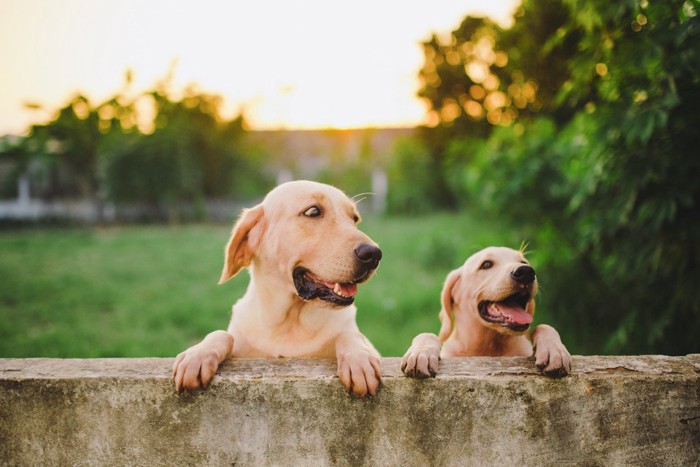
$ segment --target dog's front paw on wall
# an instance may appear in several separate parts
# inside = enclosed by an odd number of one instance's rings
[[[215,350],[201,348],[194,346],[177,355],[173,368],[173,377],[177,392],[192,391],[199,389],[206,389],[216,373],[219,365],[220,357]]]
[[[437,336],[429,333],[417,335],[414,339],[411,346],[404,355],[401,362],[401,370],[407,376],[422,379],[436,376],[439,366],[441,344]]]
[[[338,355],[338,375],[345,388],[348,393],[360,398],[372,397],[376,395],[381,384],[381,361],[379,356],[364,350],[358,350]]]
[[[401,363],[401,369],[406,376],[421,379],[431,377],[435,377],[438,371],[439,361],[440,357],[439,350],[432,347],[420,346],[412,346],[403,357]]]
[[[536,366],[546,375],[552,377],[563,377],[567,375],[571,372],[571,357],[567,349],[560,341],[552,339],[553,340],[540,340],[536,345],[534,353]]]

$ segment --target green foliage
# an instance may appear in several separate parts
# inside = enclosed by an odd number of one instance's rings
[[[516,23],[509,29],[504,29],[487,18],[466,17],[446,42],[435,36],[424,43],[425,62],[420,74],[423,85],[418,94],[428,101],[434,125],[438,127],[437,133],[443,140],[457,136],[486,137],[495,125],[508,126],[521,116],[529,116],[541,111],[562,117],[568,112],[554,105],[553,100],[567,76],[567,60],[576,54],[575,37],[561,36],[562,29],[570,19],[568,9],[558,0],[533,1],[525,0],[516,15]]]
[[[170,206],[185,202],[200,202],[207,198],[214,198],[228,196],[240,199],[260,194],[260,186],[266,183],[256,160],[244,154],[241,138],[244,132],[241,118],[226,122],[221,120],[218,110],[220,97],[197,93],[191,90],[179,101],[170,97],[166,89],[160,89],[147,95],[154,104],[156,112],[153,133],[139,133],[112,139],[103,146],[103,170],[107,191],[111,199],[122,203],[145,202],[157,207]]]
[[[393,156],[387,169],[390,189],[387,202],[389,210],[395,213],[412,214],[429,212],[437,206],[444,209],[440,180],[438,176],[441,170],[432,156],[430,150],[417,139],[402,139],[397,144]]]
[[[33,194],[43,197],[102,197],[119,204],[144,204],[163,217],[172,219],[172,210],[184,203],[196,205],[206,198],[231,197],[245,200],[263,194],[270,184],[261,169],[261,162],[257,149],[246,146],[243,117],[225,121],[220,114],[221,97],[200,92],[193,88],[186,89],[181,97],[175,97],[167,77],[152,90],[134,95],[129,89],[130,81],[128,76],[126,86],[120,93],[95,106],[84,96],[75,96],[46,124],[32,125],[29,136],[17,146],[1,151],[2,158],[14,159],[19,172],[29,169],[37,180],[37,170],[46,173],[41,187],[33,187]]]
[[[49,123],[32,125],[30,135],[12,147],[0,150],[0,158],[11,160],[16,164],[16,170],[13,174],[14,179],[4,181],[7,185],[16,186],[15,180],[23,171],[29,171],[39,183],[33,187],[35,193],[42,197],[81,197],[93,194],[97,188],[98,183],[96,175],[98,146],[103,135],[98,129],[99,116],[96,108],[92,107],[87,98],[81,95],[75,95],[61,108],[56,113],[55,117]]]
[[[337,187],[346,193],[349,197],[355,197],[359,200],[371,195],[371,169],[369,165],[362,163],[343,163],[322,169],[314,178],[316,181],[329,184]]]
[[[1,157],[0,162],[7,161],[12,168],[5,173],[3,177],[0,177],[0,199],[11,198],[17,196],[17,181],[21,175],[21,173],[27,169],[28,162],[26,151],[22,141],[13,141],[8,139],[4,140],[0,139],[0,153]]]
[[[420,73],[422,85],[418,93],[429,106],[429,127],[422,129],[420,138],[429,150],[424,157],[430,161],[431,176],[436,179],[429,201],[449,208],[469,206],[461,176],[461,167],[469,163],[483,141],[495,128],[512,126],[514,122],[545,112],[556,124],[569,118],[577,108],[558,105],[554,98],[569,77],[568,62],[578,53],[577,46],[578,33],[563,34],[565,25],[570,21],[571,11],[558,0],[533,1],[525,0],[516,15],[516,23],[509,29],[504,29],[487,18],[466,17],[447,39],[434,36],[423,44],[425,61]],[[424,186],[417,173],[407,172],[402,182],[420,187]],[[459,139],[462,149],[449,150],[454,139]]]
[[[481,144],[473,154],[472,159],[464,171],[464,180],[471,201],[480,206],[495,205],[501,210],[506,208],[518,222],[530,219],[533,212],[543,209],[553,212],[561,212],[563,206],[560,197],[565,182],[560,173],[560,167],[566,158],[567,150],[552,143],[556,140],[556,125],[549,119],[544,118],[535,120],[527,126],[520,124],[508,127],[499,127],[492,134],[490,138]],[[476,145],[471,141],[456,139],[451,144],[448,152],[458,154]]]
[[[653,352],[677,354],[699,351],[697,337],[700,333],[700,300],[694,290],[700,276],[700,159],[695,155],[700,125],[700,28],[697,2],[655,2],[637,1],[613,2],[564,0],[558,7],[569,9],[568,20],[542,41],[545,51],[564,43],[574,44],[577,53],[569,55],[560,71],[561,91],[544,99],[541,111],[508,127],[496,128],[478,144],[472,139],[452,137],[448,152],[454,160],[464,160],[462,176],[470,198],[486,210],[500,212],[525,226],[532,234],[531,244],[537,251],[544,291],[542,307],[560,315],[564,337],[577,352]],[[525,1],[523,19],[536,12],[539,6]],[[520,30],[518,17],[514,31]]]

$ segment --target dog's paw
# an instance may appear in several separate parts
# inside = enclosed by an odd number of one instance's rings
[[[440,343],[436,335],[426,333],[420,335],[415,338],[411,346],[402,358],[401,365],[401,369],[406,376],[422,379],[430,377],[435,377],[438,371],[440,356]]]
[[[546,375],[552,377],[562,377],[568,375],[571,371],[571,356],[566,348],[559,339],[539,339],[534,353],[536,366]]]
[[[220,359],[218,354],[215,350],[204,348],[196,345],[177,355],[173,368],[173,377],[178,394],[184,391],[192,391],[198,389],[206,389],[213,378],[218,368]]]
[[[345,388],[348,393],[360,398],[364,399],[368,396],[375,396],[381,384],[381,362],[379,356],[366,350],[356,350],[338,355],[338,375]]]
[[[439,349],[429,346],[411,346],[402,359],[401,364],[401,369],[406,376],[421,379],[431,377],[435,377],[438,371],[440,355]]]

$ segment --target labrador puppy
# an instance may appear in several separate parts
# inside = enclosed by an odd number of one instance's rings
[[[227,331],[219,330],[211,333],[201,342],[176,356],[173,371],[177,392],[206,388],[214,376],[220,363],[230,357],[333,357],[337,358],[339,378],[348,392],[362,398],[375,395],[381,382],[380,355],[357,327],[354,300],[359,284],[369,279],[379,264],[382,254],[378,245],[356,227],[360,219],[355,205],[341,190],[328,185],[307,181],[296,181],[283,184],[272,190],[259,205],[244,211],[234,226],[231,237],[226,246],[224,266],[219,283],[225,283],[246,266],[251,274],[247,292],[233,306],[232,317]]]
[[[459,268],[451,272],[445,281],[441,295],[442,308],[439,314],[441,325],[439,336],[428,333],[417,335],[401,361],[401,369],[408,376],[422,378],[436,375],[440,357],[475,356],[533,356],[533,342],[536,365],[548,376],[565,376],[571,371],[571,357],[555,329],[546,325],[539,325],[533,330],[531,343],[529,331],[535,309],[534,297],[539,289],[535,271],[529,264],[522,252],[502,247],[489,247],[473,255]]]

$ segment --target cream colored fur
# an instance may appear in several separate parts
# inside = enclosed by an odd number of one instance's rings
[[[304,300],[298,295],[292,275],[295,268],[302,266],[328,282],[349,283],[356,280],[356,247],[361,244],[376,244],[356,227],[359,217],[354,203],[337,188],[305,180],[283,184],[271,191],[259,205],[244,211],[234,228],[225,253],[225,263],[220,282],[226,282],[246,266],[250,273],[250,281],[244,296],[234,304],[229,329],[212,332],[201,342],[178,354],[172,370],[177,391],[205,388],[213,378],[220,363],[228,358],[247,357],[332,357],[337,359],[339,377],[346,390],[359,397],[375,395],[381,383],[380,356],[368,339],[359,331],[355,321],[356,309],[354,305],[339,306],[317,299]],[[304,214],[316,206],[322,214],[314,218]]]
[[[555,329],[547,325],[540,325],[535,328],[531,338],[529,331],[516,332],[501,325],[487,321],[479,313],[478,306],[481,301],[500,301],[526,287],[514,280],[511,274],[517,267],[528,264],[523,253],[509,248],[489,247],[473,255],[459,268],[453,271],[446,277],[441,296],[442,307],[439,316],[442,325],[438,335],[426,333],[417,335],[402,360],[401,367],[406,375],[422,378],[437,375],[440,357],[484,356],[535,356],[535,364],[546,374],[552,376],[563,376],[570,372],[571,358]],[[529,286],[531,297],[524,311],[534,316],[535,306],[534,298],[537,292],[538,284],[536,278]],[[490,264],[488,268],[482,267],[487,260]]]

